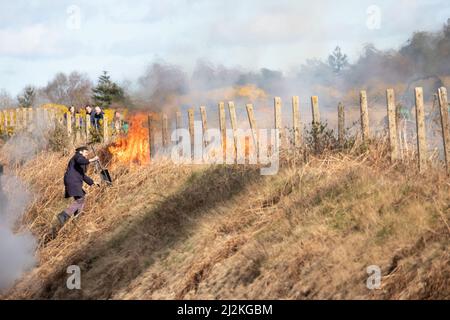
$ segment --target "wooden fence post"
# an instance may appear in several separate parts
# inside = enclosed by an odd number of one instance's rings
[[[164,148],[167,148],[169,144],[168,129],[168,118],[166,114],[164,113],[163,112],[161,119],[162,117],[162,143]]]
[[[220,102],[218,106],[219,112],[219,122],[221,134],[221,140],[223,156],[223,160],[224,164],[226,162],[227,144],[226,125],[226,118],[225,111],[224,102]]]
[[[28,127],[29,127],[33,126],[34,122],[34,109],[30,107],[29,109],[28,107],[28,120],[29,118]]]
[[[194,149],[195,145],[194,128],[194,108],[190,108],[188,111],[188,116],[189,128],[191,147],[191,159],[194,159]]]
[[[395,93],[393,89],[388,89],[386,93],[387,105],[388,127],[390,147],[391,161],[399,160],[399,153],[397,133],[396,114]]]
[[[30,116],[30,109],[22,108],[21,112],[22,116],[22,117],[21,121],[24,129],[26,130],[31,126],[32,120]],[[18,118],[17,120],[19,120]]]
[[[27,118],[28,114],[27,113],[27,109],[20,107],[19,110],[21,110],[17,113],[20,114],[20,126],[25,130],[27,129],[28,125]],[[17,117],[18,122],[19,121],[19,117]]]
[[[5,130],[7,130],[8,124],[8,114],[6,109],[2,111],[3,117],[3,123]]]
[[[253,105],[251,104],[247,104],[246,107],[249,123],[252,133],[253,141],[255,149],[257,159],[259,159],[259,134],[257,130],[256,121],[255,121]]]
[[[66,123],[67,133],[69,137],[72,135],[72,116],[70,112],[67,112],[66,115]]]
[[[282,128],[282,124],[281,105],[281,98],[279,97],[275,97],[274,100],[274,111],[275,127],[278,131],[278,140],[281,146],[282,137],[283,138]]]
[[[235,107],[234,102],[230,101],[229,103],[228,101],[228,105],[230,116],[230,120],[232,129],[234,145],[234,155],[235,163],[237,162],[238,150],[238,139],[236,129],[237,131],[237,119]]]
[[[338,142],[340,147],[343,147],[345,142],[345,108],[343,104],[343,103],[340,102],[338,105]]]
[[[109,129],[109,123],[108,118],[105,114],[104,116],[103,123],[103,141],[104,143],[108,143],[109,139],[109,132],[108,127]]]
[[[16,125],[14,115],[14,113],[11,109],[10,112],[10,126],[14,128],[14,133],[16,133]]]
[[[23,125],[20,109],[21,108],[16,108],[15,111],[16,121],[17,125],[17,129],[20,130],[25,129],[25,127]]]
[[[176,111],[176,117],[175,122],[176,120],[175,126],[176,124],[176,129],[177,139],[179,139],[180,130],[182,127],[182,115],[180,111]]]
[[[7,131],[9,124],[10,126],[10,123],[8,117],[8,111],[6,110],[2,111],[4,112],[4,118],[5,128]]]
[[[367,143],[369,139],[369,118],[368,109],[367,94],[364,90],[360,92],[360,109],[361,121],[362,139],[364,143]]]
[[[8,132],[7,128],[8,130],[8,128],[11,124],[11,122],[9,118],[9,110],[4,110],[4,113],[5,127]]]
[[[80,124],[80,114],[75,114],[75,143],[77,144],[80,140],[80,129],[81,131]]]
[[[293,124],[294,146],[296,148],[300,147],[302,136],[301,138],[300,118],[299,101],[299,97],[297,96],[293,96],[292,100],[292,104]]]
[[[424,107],[423,88],[417,87],[415,90],[415,97],[416,117],[417,139],[418,162],[419,166],[419,171],[423,172],[426,167],[427,161],[427,146],[426,139]]]
[[[176,141],[177,146],[179,141],[181,144],[182,138],[182,136],[180,139],[180,132],[182,128],[182,115],[180,111],[178,109],[176,112],[175,124],[176,128]],[[182,150],[180,148],[178,154],[180,155],[182,154]]]
[[[314,147],[317,151],[319,141],[318,140],[319,136],[319,132],[318,131],[320,127],[320,114],[318,100],[318,96],[312,96],[311,98],[312,118],[312,129],[314,140]]]
[[[89,141],[90,137],[91,119],[90,115],[86,114],[85,119],[85,127],[86,143]],[[52,111],[52,119],[54,115],[54,114]]]
[[[317,127],[320,123],[320,114],[318,100],[318,96],[313,96],[311,97],[312,115],[312,122],[313,126]]]
[[[153,118],[152,114],[149,114],[148,117],[148,133],[149,137],[148,141],[149,145],[149,155],[150,161],[155,155],[155,144],[153,123]]]
[[[3,116],[3,124],[6,131],[7,131],[8,125],[8,115],[7,110],[3,110],[2,112]]]
[[[49,112],[47,108],[45,108],[42,110],[43,116],[43,124],[45,124],[45,128],[47,129],[49,128],[50,120]]]
[[[202,123],[202,127],[203,139],[202,137],[203,144],[206,149],[208,141],[207,132],[207,120],[206,107],[204,106],[200,106],[200,110]]]
[[[25,130],[27,129],[26,120],[25,118],[26,114],[23,109],[24,108],[18,108],[16,111],[16,115],[17,125],[21,130]]]
[[[439,102],[440,110],[441,123],[443,139],[443,143],[445,160],[447,174],[450,174],[450,141],[449,114],[448,110],[449,106],[448,103],[447,90],[444,86],[438,89]]]
[[[6,131],[5,119],[6,121],[4,111],[0,111],[0,127],[2,130],[4,135],[4,131]]]

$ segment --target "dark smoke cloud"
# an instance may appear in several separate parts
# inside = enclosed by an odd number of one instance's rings
[[[186,73],[178,66],[169,64],[162,62],[155,62],[149,66],[142,76],[138,80],[138,89],[137,94],[138,100],[137,105],[140,107],[145,107],[155,111],[164,109],[178,102],[178,97],[188,93],[189,89],[188,84],[188,79]]]

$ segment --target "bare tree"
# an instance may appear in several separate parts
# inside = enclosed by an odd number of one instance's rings
[[[4,89],[0,89],[0,111],[1,109],[14,108],[16,105],[16,103],[9,93]]]
[[[56,74],[54,78],[42,90],[43,93],[50,102],[62,104],[69,106],[69,105],[82,106],[90,101],[91,90],[93,85],[91,81],[86,74],[84,74],[74,71],[68,75],[61,73]]]

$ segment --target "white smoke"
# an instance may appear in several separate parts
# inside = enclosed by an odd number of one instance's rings
[[[48,145],[48,131],[54,128],[54,124],[48,119],[48,115],[46,116],[41,112],[35,111],[35,117],[30,125],[29,124],[25,130],[20,130],[7,140],[1,150],[8,162],[16,164],[21,164],[33,158],[39,152],[46,149]]]
[[[0,178],[0,293],[3,293],[13,285],[14,281],[20,278],[22,274],[35,265],[35,257],[36,241],[30,231],[16,231],[31,197],[24,184],[16,177],[8,175],[2,175]]]

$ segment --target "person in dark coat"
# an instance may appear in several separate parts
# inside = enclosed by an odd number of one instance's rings
[[[104,120],[104,113],[102,109],[98,106],[97,105],[94,109],[93,116],[91,116],[92,125],[93,125],[96,130],[99,130],[100,128],[100,122]]]
[[[89,152],[87,147],[83,146],[84,147],[77,148],[74,156],[70,159],[64,176],[65,198],[74,198],[74,202],[69,205],[69,207],[57,215],[57,219],[59,230],[65,224],[70,217],[81,213],[84,206],[86,193],[83,189],[83,182],[90,186],[94,184],[94,181],[86,175],[87,167],[91,162],[94,162],[100,159],[96,156],[91,159],[87,158]],[[53,232],[56,232],[56,227],[54,227]]]
[[[95,121],[94,117],[95,113],[90,105],[87,105],[85,108],[86,115],[89,115],[90,119],[91,126],[92,125],[94,125]]]

